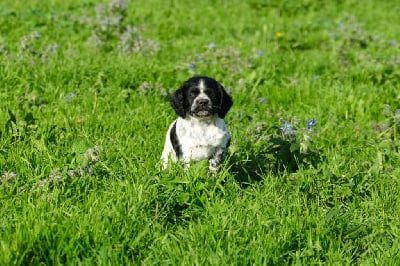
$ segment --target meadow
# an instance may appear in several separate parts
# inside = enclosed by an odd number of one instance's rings
[[[400,15],[398,1],[226,0],[183,1],[165,0],[130,1],[60,0],[39,1],[1,0],[0,9],[0,265],[152,265],[400,265]],[[167,128],[176,116],[169,104],[169,98],[185,79],[197,74],[211,76],[223,84],[235,102],[225,120],[232,136],[228,157],[217,175],[207,177],[207,165],[201,162],[186,171],[178,164],[162,172],[159,161]]]

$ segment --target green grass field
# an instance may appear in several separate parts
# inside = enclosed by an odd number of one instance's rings
[[[43,1],[2,0],[0,4],[0,217],[0,265],[123,265],[127,264],[194,265],[400,265],[400,6],[396,1],[238,0],[170,1],[158,0],[136,1],[55,0]],[[161,172],[159,161],[167,129],[175,115],[167,100],[183,81],[196,74],[211,76],[221,82],[233,97],[234,105],[225,120],[232,135],[231,152],[218,175],[207,177],[207,163],[198,163],[185,172],[179,164]]]

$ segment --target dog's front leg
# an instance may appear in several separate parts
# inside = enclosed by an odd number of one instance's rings
[[[211,175],[215,174],[218,170],[219,167],[222,163],[224,159],[226,152],[226,148],[218,148],[213,157],[209,159],[209,175]]]

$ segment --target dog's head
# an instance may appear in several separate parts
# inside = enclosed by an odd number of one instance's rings
[[[171,99],[171,105],[175,111],[179,116],[184,118],[188,115],[199,118],[213,116],[217,114],[220,118],[224,118],[226,114],[232,106],[232,100],[220,83],[213,79],[205,76],[196,76],[185,81],[182,85],[174,94]]]

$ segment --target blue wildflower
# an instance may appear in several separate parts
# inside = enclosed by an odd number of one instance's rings
[[[393,40],[392,40],[388,41],[388,43],[389,45],[395,47],[393,46],[397,46],[397,41]]]
[[[262,51],[261,49],[257,51],[257,55],[260,56],[262,56],[264,54],[263,49]]]
[[[211,42],[208,44],[208,48],[211,49],[215,48],[216,45],[215,42]]]
[[[313,79],[314,81],[319,79],[319,75],[313,75],[312,77],[312,81]]]
[[[77,96],[76,93],[72,92],[71,91],[68,95],[64,96],[64,100],[68,102],[69,101],[70,101]]]
[[[262,98],[259,98],[259,102],[264,103],[268,102],[266,101],[268,100],[264,97],[260,97]]]
[[[193,62],[191,62],[188,68],[190,69],[188,70],[191,70],[195,68],[196,66],[197,65]]]
[[[285,132],[290,133],[293,129],[292,124],[289,122],[284,122],[282,127],[279,129],[283,132]]]
[[[16,178],[17,174],[15,171],[11,171],[13,172],[7,172],[3,174],[0,178],[0,181],[3,182],[8,181],[12,179]]]
[[[317,125],[316,124],[316,120],[314,119],[309,119],[308,121],[307,119],[306,127],[307,125],[307,129],[312,130],[313,126]]]
[[[59,47],[60,46],[56,43],[51,45],[50,45],[48,49],[52,50],[53,51],[58,49]]]

